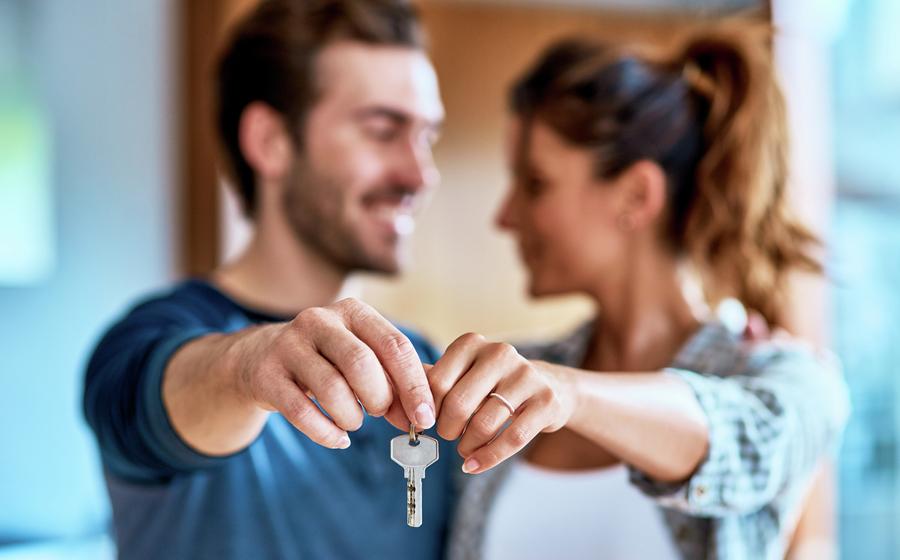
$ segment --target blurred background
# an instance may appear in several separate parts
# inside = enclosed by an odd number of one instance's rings
[[[215,171],[215,144],[210,130],[209,65],[224,28],[257,0],[79,0],[0,0],[0,477],[0,558],[109,558],[115,553],[108,536],[109,511],[96,451],[80,412],[81,374],[91,346],[107,323],[139,296],[188,275],[204,273],[242,247],[248,231]],[[900,558],[900,370],[900,160],[900,3],[896,0],[531,0],[424,0],[420,2],[448,113],[448,125],[435,154],[444,179],[440,193],[419,221],[413,268],[400,280],[355,279],[356,292],[397,321],[421,328],[441,345],[470,329],[508,340],[562,333],[590,312],[583,300],[563,299],[537,304],[526,301],[522,274],[511,242],[493,229],[492,218],[506,182],[502,148],[505,87],[551,39],[579,31],[622,41],[671,41],[680,28],[700,19],[747,11],[774,22],[780,32],[773,49],[788,97],[793,138],[793,195],[798,210],[828,239],[828,284],[797,281],[795,304],[799,328],[805,336],[831,344],[842,358],[855,407],[839,462],[839,528],[844,558]]]

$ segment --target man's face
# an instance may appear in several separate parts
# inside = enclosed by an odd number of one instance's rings
[[[444,114],[434,70],[424,52],[410,48],[375,46],[354,42],[339,42],[325,48],[317,58],[320,98],[309,113],[304,131],[303,144],[284,192],[284,205],[288,220],[299,238],[344,269],[396,273],[403,267],[405,242],[414,229],[414,216],[438,182],[439,176],[432,158],[432,146],[437,139]]]

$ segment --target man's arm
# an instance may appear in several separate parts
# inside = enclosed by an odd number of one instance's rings
[[[387,419],[400,429],[407,430],[411,416],[421,428],[429,425],[429,413],[416,415],[415,409],[433,402],[421,365],[407,337],[365,304],[351,300],[305,311],[291,322],[250,328],[225,335],[222,320],[203,316],[209,312],[204,303],[189,298],[145,301],[109,330],[94,351],[86,368],[83,405],[85,417],[97,438],[105,467],[114,475],[134,481],[152,482],[166,479],[178,473],[220,464],[223,455],[245,448],[258,435],[271,409],[284,412],[297,424],[314,428],[324,417],[318,409],[303,408],[312,393],[335,420],[327,419],[326,429],[310,433],[312,438],[330,445],[328,429],[344,434],[361,414],[358,398],[371,414],[383,414],[387,402]],[[352,388],[353,397],[340,396],[340,384]],[[312,413],[298,420],[304,409]]]
[[[350,443],[347,432],[357,430],[363,422],[363,407],[371,416],[386,416],[399,429],[407,429],[411,418],[422,430],[434,424],[434,403],[422,365],[412,344],[402,333],[366,304],[348,298],[330,306],[304,310],[291,322],[255,327],[231,334],[212,334],[195,339],[178,350],[166,367],[162,390],[163,401],[173,428],[190,447],[206,455],[227,455],[247,447],[260,433],[270,412],[278,411],[294,426],[318,444],[332,448],[346,448]],[[316,405],[317,401],[327,416]]]

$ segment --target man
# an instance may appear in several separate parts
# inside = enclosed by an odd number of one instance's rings
[[[437,353],[418,335],[396,328],[360,301],[338,299],[348,274],[362,270],[393,274],[402,269],[405,239],[411,232],[415,213],[438,180],[430,152],[444,118],[435,73],[422,48],[417,17],[404,0],[266,0],[238,26],[220,62],[218,74],[219,130],[231,177],[256,228],[250,245],[235,262],[215,271],[209,280],[190,280],[133,308],[100,342],[87,368],[84,401],[86,416],[98,439],[112,503],[117,541],[121,558],[439,558],[451,505],[452,452],[427,470],[423,527],[406,527],[403,471],[389,459],[389,440],[402,430],[431,428],[435,422],[434,402],[421,362],[434,362]]]

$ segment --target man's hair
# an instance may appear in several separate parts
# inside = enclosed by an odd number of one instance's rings
[[[239,143],[239,126],[243,111],[251,102],[262,101],[282,115],[296,147],[302,149],[302,132],[307,114],[316,102],[319,95],[315,64],[317,55],[329,44],[342,40],[358,41],[374,45],[387,45],[422,48],[424,40],[417,13],[408,0],[263,0],[258,7],[235,26],[218,62],[217,71],[217,113],[218,129],[227,171],[242,201],[245,214],[253,216],[256,210],[255,173],[242,154]]]

